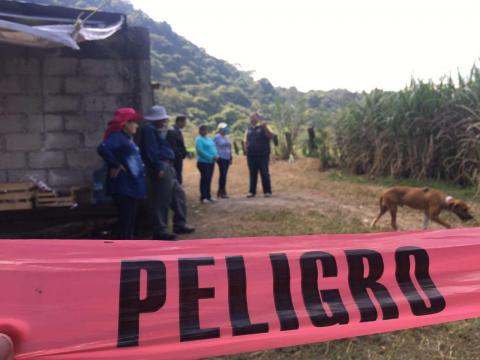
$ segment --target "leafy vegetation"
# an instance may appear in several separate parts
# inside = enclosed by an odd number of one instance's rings
[[[480,163],[480,70],[475,66],[467,78],[459,77],[457,86],[451,78],[437,84],[430,82],[412,81],[408,87],[396,94],[377,90],[365,95],[363,100],[352,105],[340,113],[335,122],[336,145],[338,149],[340,165],[356,174],[366,174],[372,176],[387,176],[418,179],[427,178],[452,181],[462,185],[480,185],[479,167]]]

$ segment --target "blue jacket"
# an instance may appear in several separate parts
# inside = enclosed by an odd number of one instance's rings
[[[210,137],[206,136],[197,136],[195,143],[196,147],[197,161],[203,163],[208,163],[210,164],[215,162],[213,158],[218,157],[218,154],[216,146],[214,142]]]
[[[141,129],[140,134],[140,148],[142,157],[148,170],[153,171],[154,174],[157,174],[164,169],[165,165],[162,161],[173,161],[175,158],[175,153],[166,138],[166,132],[160,132],[153,122],[148,121]]]
[[[106,162],[108,166],[108,170],[122,166],[127,170],[120,172],[116,178],[111,178],[108,174],[107,185],[107,192],[113,195],[123,195],[138,199],[145,197],[146,193],[144,169],[144,165],[140,155],[139,149],[131,137],[124,132],[113,132],[107,139],[100,144],[97,150],[99,154]]]

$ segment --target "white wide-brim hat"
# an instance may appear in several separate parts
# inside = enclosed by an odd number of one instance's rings
[[[223,129],[228,128],[228,124],[224,122],[222,122],[217,125],[217,130],[225,130]]]
[[[163,106],[155,105],[156,106],[152,106],[148,113],[144,118],[145,120],[152,121],[157,121],[170,119],[167,113],[165,108]]]

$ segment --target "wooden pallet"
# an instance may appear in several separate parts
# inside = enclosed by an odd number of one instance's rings
[[[25,210],[33,208],[32,199],[34,194],[33,189],[34,191],[35,184],[31,182],[19,182],[17,183],[0,183],[0,211]]]
[[[60,195],[54,192],[50,191],[38,191],[35,195],[35,206],[38,208],[64,207],[71,207],[75,205],[75,188],[71,188],[67,195]]]

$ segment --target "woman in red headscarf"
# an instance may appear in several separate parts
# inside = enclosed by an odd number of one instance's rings
[[[104,135],[104,140],[98,148],[99,155],[106,161],[108,168],[107,191],[112,197],[117,209],[119,218],[115,230],[115,237],[118,239],[134,239],[135,220],[138,200],[144,198],[146,193],[144,174],[144,166],[139,149],[133,140],[141,119],[141,115],[131,108],[120,108],[115,113],[113,118],[109,123]]]

